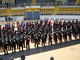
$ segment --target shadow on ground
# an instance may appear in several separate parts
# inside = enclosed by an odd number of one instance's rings
[[[43,47],[36,48],[32,49],[19,52],[13,53],[11,53],[7,55],[2,55],[0,56],[4,59],[2,60],[8,60],[12,57],[17,58],[21,56],[22,55],[28,56],[31,55],[40,53],[53,50],[57,49],[62,48],[73,45],[80,44],[80,40],[78,39],[79,40],[75,40],[61,43],[51,45]]]

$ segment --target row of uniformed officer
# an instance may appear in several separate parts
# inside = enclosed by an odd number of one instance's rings
[[[31,24],[27,26],[26,25],[26,29],[25,26],[23,30],[23,27],[19,26],[18,28],[20,29],[16,32],[18,33],[13,34],[12,35],[12,31],[14,33],[14,32],[9,29],[11,28],[8,28],[8,31],[7,33],[7,30],[4,29],[4,33],[5,33],[7,34],[4,34],[4,39],[3,37],[4,44],[3,45],[5,54],[6,52],[7,54],[9,49],[10,51],[12,48],[12,52],[16,52],[16,49],[23,50],[23,49],[26,45],[26,49],[30,49],[30,43],[29,45],[30,41],[30,35],[31,37],[31,41],[34,42],[34,46],[37,47],[38,47],[39,43],[42,42],[42,46],[45,46],[45,44],[47,40],[48,36],[50,38],[48,40],[49,44],[52,44],[52,40],[54,40],[55,43],[58,43],[58,39],[61,44],[62,40],[62,37],[66,43],[67,39],[68,41],[67,37],[69,36],[69,40],[73,39],[72,38],[72,33],[76,39],[77,37],[77,33],[80,37],[80,33],[78,33],[79,29],[77,30],[76,26],[73,26],[75,24],[72,24],[72,30],[71,29],[68,31],[64,29],[64,31],[61,30],[60,32],[54,32],[54,33],[52,31],[52,29],[51,25],[48,25],[47,22],[43,25],[41,22],[38,26],[38,22],[37,25],[32,26]],[[8,32],[10,33],[8,35]],[[11,47],[10,48],[10,49],[7,48]],[[52,33],[54,34],[52,35]],[[53,38],[51,37],[53,36]],[[27,33],[24,33],[25,32]],[[11,35],[11,38],[10,36]],[[11,33],[10,32],[11,31]]]

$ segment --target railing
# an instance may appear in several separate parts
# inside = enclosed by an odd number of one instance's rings
[[[41,15],[53,15],[53,12],[55,14],[56,12],[56,15],[80,15],[80,11],[41,11]]]
[[[63,5],[64,4],[60,2],[60,3],[55,4],[52,2],[47,3],[43,2],[41,2],[37,3],[33,4],[35,3],[8,3],[0,4],[0,8],[6,8],[17,7],[21,7],[30,6],[34,6],[32,5],[37,6],[58,6],[56,5],[63,6],[74,6],[74,4],[63,3],[65,4]],[[77,5],[80,6],[80,4]]]
[[[7,4],[0,4],[0,8],[6,8],[17,7],[21,7],[30,6],[34,5],[35,6],[53,6],[53,3],[47,4],[49,3],[35,3],[37,4],[31,3],[16,3],[18,4],[13,3],[9,4],[11,3]]]
[[[70,14],[68,15],[72,14],[75,15],[75,14],[79,15],[80,13],[80,11],[59,11],[56,13],[61,14]]]
[[[52,11],[48,12],[50,11],[47,12],[46,10],[45,12],[41,11],[41,15],[53,15],[53,13],[56,13],[58,15],[80,15],[80,11],[54,11],[56,12]],[[1,13],[0,16],[21,16],[19,15],[23,16],[26,15],[24,13],[26,12],[24,11],[25,12],[21,12],[9,13]]]

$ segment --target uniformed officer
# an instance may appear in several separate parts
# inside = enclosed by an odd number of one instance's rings
[[[66,24],[67,24],[65,20],[63,23],[63,30],[66,30]]]
[[[25,36],[26,44],[26,49],[30,49],[30,36],[28,34]]]
[[[17,34],[16,39],[17,50],[18,48],[19,50],[19,36]]]
[[[62,21],[59,21],[59,29],[61,32],[62,28]]]
[[[47,33],[46,32],[44,33],[45,39],[45,44],[47,40]]]
[[[53,34],[49,33],[49,46],[51,44],[52,46],[52,35]]]
[[[34,36],[34,32],[32,32],[31,35],[31,40],[32,44],[34,41],[33,40]]]
[[[45,46],[45,42],[46,38],[42,33],[42,46]]]
[[[70,30],[71,22],[69,20],[67,23],[67,30]]]
[[[38,32],[38,44],[40,44],[41,36],[41,32]]]
[[[25,34],[23,32],[22,36],[23,46],[25,49]]]
[[[35,47],[38,47],[38,35],[39,34],[35,33],[35,37],[34,44]]]
[[[73,40],[72,39],[72,35],[70,30],[68,31],[69,41]]]
[[[3,40],[4,39],[0,38],[0,50],[2,53],[3,49]]]
[[[23,40],[22,42],[23,37],[21,36],[19,36],[19,52],[20,50],[20,46],[22,49],[23,52]]]
[[[16,52],[16,38],[14,36],[12,39],[12,52]]]
[[[57,35],[55,31],[53,34],[53,39],[56,45],[57,42],[58,44],[57,39]]]
[[[6,37],[4,41],[3,41],[4,53],[4,54],[8,54],[8,41]]]
[[[67,32],[65,31],[63,31],[63,37],[65,43],[67,40]]]
[[[12,46],[11,41],[11,37],[9,35],[8,42],[8,49],[10,52],[11,48],[11,44]]]
[[[56,22],[54,20],[53,27],[53,31],[56,31]]]
[[[77,33],[75,27],[72,31],[73,35],[74,38],[77,39]]]
[[[62,34],[60,30],[58,33],[58,39],[61,44],[62,41]]]

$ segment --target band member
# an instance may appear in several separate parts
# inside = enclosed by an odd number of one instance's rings
[[[47,40],[47,33],[44,33],[45,39],[45,44]]]
[[[62,31],[58,32],[58,39],[61,44],[62,41],[62,36],[61,32]]]
[[[46,38],[43,34],[42,36],[42,46],[45,46],[45,40]]]
[[[77,39],[77,33],[75,27],[72,31],[73,35],[74,38]]]
[[[52,46],[52,36],[53,35],[49,34],[49,46],[51,44]]]
[[[4,39],[0,38],[0,50],[2,53],[3,49],[3,40]]]
[[[38,35],[39,34],[35,33],[35,37],[34,44],[35,47],[38,47]]]
[[[56,31],[57,26],[56,28],[56,22],[54,20],[53,27],[53,31]]]
[[[67,23],[67,30],[70,30],[71,22],[69,20]]]
[[[15,23],[12,23],[12,31],[14,31],[15,25]]]
[[[30,49],[30,38],[28,34],[25,38],[26,38],[26,49]]]
[[[72,39],[71,32],[70,30],[68,31],[69,41],[73,40]]]
[[[3,43],[4,50],[4,54],[8,54],[8,41],[5,37],[5,39]]]
[[[67,32],[64,31],[63,34],[63,38],[65,43],[67,40]]]
[[[40,44],[41,34],[41,32],[39,32],[38,35],[38,44]]]
[[[19,37],[19,52],[20,50],[20,46],[22,49],[23,52],[23,43],[22,38],[24,37],[20,36]]]
[[[54,31],[53,35],[53,39],[56,45],[57,42],[58,44],[57,39],[57,35]]]
[[[33,37],[34,39],[34,32],[32,32],[31,35],[31,42],[33,43],[34,42]]]
[[[10,36],[9,35],[8,42],[8,51],[12,50],[11,49],[11,44],[12,46],[11,41],[12,41]]]
[[[14,36],[12,39],[12,52],[16,52],[16,38]]]
[[[22,38],[23,44],[24,49],[25,47],[25,34],[23,34]]]
[[[65,20],[63,23],[63,30],[66,30],[66,24],[67,24]]]
[[[61,32],[62,28],[62,23],[63,22],[59,21],[59,29]]]

